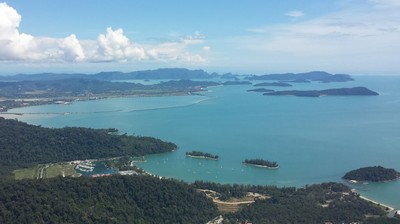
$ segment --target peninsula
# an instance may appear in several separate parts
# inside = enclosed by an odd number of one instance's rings
[[[190,152],[186,152],[186,155],[187,157],[198,158],[206,159],[217,160],[219,159],[219,156],[217,155],[215,155],[208,153],[197,151],[192,151]]]
[[[393,169],[385,168],[381,166],[374,166],[370,167],[365,167],[350,171],[346,173],[343,177],[343,179],[353,181],[377,182],[392,181],[400,178],[400,173]]]
[[[259,167],[275,169],[279,168],[279,167],[278,163],[274,161],[270,161],[261,159],[247,159],[242,163],[245,165],[250,165]]]

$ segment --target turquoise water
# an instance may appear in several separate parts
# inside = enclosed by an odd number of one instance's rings
[[[320,84],[322,83],[294,84],[293,89],[322,89],[340,87],[365,86],[380,93],[380,96],[352,97],[335,97],[305,98],[289,96],[263,96],[259,93],[245,92],[252,86],[221,86],[212,88],[202,96],[147,97],[107,99],[95,101],[77,102],[71,105],[49,105],[15,109],[9,112],[28,113],[71,113],[66,115],[49,114],[23,115],[19,120],[50,127],[79,126],[99,128],[116,127],[122,132],[153,136],[176,143],[179,147],[178,151],[160,155],[146,156],[147,163],[139,163],[141,167],[150,172],[161,176],[172,177],[188,181],[205,180],[226,183],[259,184],[286,186],[298,186],[329,181],[340,181],[346,171],[365,166],[379,165],[400,170],[400,77],[356,77],[356,82]],[[363,195],[400,209],[400,180],[395,182],[361,185],[353,185]],[[240,163],[247,158],[261,158],[278,162],[281,167],[277,170],[271,170],[254,167],[245,167]],[[194,159],[185,157],[185,151],[197,150],[219,155],[220,161]]]

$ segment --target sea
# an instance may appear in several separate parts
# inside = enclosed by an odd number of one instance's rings
[[[17,120],[46,127],[81,126],[95,128],[116,128],[122,133],[155,137],[175,143],[180,147],[175,152],[146,156],[146,162],[136,164],[149,172],[167,178],[174,178],[190,182],[200,180],[231,184],[274,185],[285,187],[298,187],[325,182],[342,182],[357,190],[361,195],[390,206],[400,209],[400,180],[382,183],[361,183],[353,184],[342,181],[342,176],[348,171],[362,167],[379,165],[400,171],[400,77],[392,76],[355,76],[355,81],[340,83],[293,83],[293,87],[270,87],[275,90],[302,89],[306,90],[364,86],[379,93],[379,96],[327,96],[314,98],[289,96],[264,96],[260,93],[246,91],[255,87],[248,85],[218,86],[209,88],[200,95],[147,97],[113,98],[89,101],[78,101],[68,105],[45,105],[13,109],[8,112],[24,113]],[[279,162],[280,168],[275,170],[241,165],[243,160],[256,158]],[[217,161],[185,157],[185,152],[194,150],[217,154],[221,158]]]

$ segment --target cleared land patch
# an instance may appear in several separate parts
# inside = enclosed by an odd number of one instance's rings
[[[72,176],[74,177],[79,175],[75,170],[75,165],[73,164],[58,163],[54,164],[41,164],[28,168],[19,169],[14,171],[13,172],[14,176],[16,180],[27,179],[35,179],[50,178],[60,176],[66,177],[68,176]]]

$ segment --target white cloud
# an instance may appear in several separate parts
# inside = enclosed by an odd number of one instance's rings
[[[400,66],[396,61],[400,52],[400,13],[392,8],[380,7],[384,3],[385,5],[398,3],[400,1],[388,0],[371,0],[371,4],[348,8],[327,15],[299,22],[280,24],[266,27],[256,28],[257,32],[253,32],[246,36],[234,38],[234,44],[242,51],[248,51],[244,54],[252,54],[263,58],[265,67],[272,68],[284,64],[296,66],[298,70],[312,69],[319,69],[351,71],[399,72]]]
[[[145,51],[142,47],[138,46],[130,41],[123,33],[123,29],[117,29],[114,32],[110,26],[106,31],[106,34],[100,34],[97,39],[97,44],[98,48],[96,53],[92,60],[97,61],[115,61],[122,62],[132,60],[141,60],[146,59],[146,55]]]
[[[285,14],[285,15],[296,19],[299,18],[304,17],[305,14],[301,11],[296,10],[294,11],[290,11],[286,13]]]
[[[73,34],[68,37],[65,38],[62,43],[61,48],[64,53],[65,59],[68,61],[78,61],[76,62],[82,61],[86,58],[85,57],[82,47],[80,43],[74,34]]]
[[[105,34],[100,34],[96,40],[80,40],[73,34],[65,38],[37,37],[19,32],[19,25],[21,21],[21,17],[16,10],[5,3],[0,3],[0,61],[13,61],[51,63],[62,63],[99,62],[125,62],[149,60],[152,61],[176,61],[194,63],[203,63],[206,61],[203,56],[199,54],[201,50],[197,53],[189,52],[188,46],[202,44],[205,37],[197,32],[193,35],[185,36],[174,41],[150,45],[143,45],[133,42],[126,36],[121,28],[114,30],[110,27],[107,28]]]
[[[398,0],[370,0],[371,3],[378,7],[388,8],[389,7],[400,7],[400,1]]]

